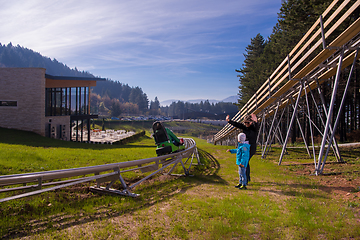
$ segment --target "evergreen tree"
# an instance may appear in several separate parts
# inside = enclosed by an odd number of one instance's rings
[[[117,101],[113,101],[112,103],[111,112],[111,116],[116,117],[120,116],[121,112],[121,108],[120,103],[117,99]]]
[[[160,103],[157,97],[155,97],[155,100],[150,102],[150,113],[154,115],[155,115],[159,114],[160,108]]]
[[[146,111],[148,108],[148,100],[147,96],[142,90],[140,87],[136,87],[132,89],[129,96],[129,102],[137,104],[139,106],[139,110],[142,111]]]
[[[332,1],[330,0],[285,0],[282,3],[278,17],[278,22],[274,27],[271,35],[266,42],[260,34],[251,39],[251,44],[246,47],[245,59],[241,69],[235,71],[239,72],[239,98],[238,103],[240,108],[252,97],[259,88],[270,76],[276,68],[291,51],[326,8]]]
[[[121,95],[121,99],[125,102],[129,102],[129,98],[131,91],[132,88],[127,84],[126,84],[124,85],[123,86],[123,90]]]
[[[277,46],[281,55],[281,60],[285,58],[287,55],[301,39],[303,36],[320,16],[326,8],[333,0],[288,0],[283,2],[278,15],[278,22],[276,30],[274,31],[276,40]]]
[[[266,44],[263,37],[258,33],[257,36],[251,39],[251,44],[246,47],[244,56],[245,58],[244,62],[243,67],[235,71],[241,74],[238,75],[240,84],[239,89],[239,98],[238,103],[240,108],[253,96],[259,87],[263,84],[264,80],[263,67],[261,61],[261,55],[263,54],[264,48]]]

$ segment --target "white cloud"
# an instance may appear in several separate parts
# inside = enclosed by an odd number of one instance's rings
[[[118,44],[135,43],[145,46],[160,46],[177,49],[188,48],[202,43],[211,34],[224,28],[240,24],[251,24],[250,20],[245,22],[241,19],[241,15],[255,16],[257,12],[256,1],[226,1],[226,5],[223,1],[83,1],[63,1],[34,0],[32,1],[9,1],[0,11],[0,17],[2,24],[0,28],[1,42],[5,43],[11,41],[46,53],[66,55],[77,49],[81,50],[99,44]],[[265,1],[257,2],[263,5]],[[239,16],[230,18],[231,15]]]
[[[5,44],[11,42],[31,49],[51,58],[55,58],[71,67],[76,67],[82,70],[101,73],[103,77],[120,75],[119,70],[126,72],[127,78],[138,77],[129,71],[139,68],[151,68],[155,71],[168,71],[163,74],[199,75],[203,70],[194,67],[198,66],[220,65],[227,61],[238,61],[242,56],[243,49],[257,33],[266,34],[270,34],[271,26],[264,26],[264,29],[252,29],[251,26],[265,24],[263,19],[276,19],[276,13],[280,6],[280,2],[275,4],[273,0],[171,0],[76,0],[18,0],[14,1],[0,0],[0,43]],[[256,33],[248,33],[249,29]],[[108,70],[108,75],[104,74]]]

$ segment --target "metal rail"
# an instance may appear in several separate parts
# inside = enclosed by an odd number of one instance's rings
[[[266,157],[274,137],[279,140],[282,147],[282,151],[279,161],[279,166],[283,158],[291,129],[294,123],[298,123],[300,131],[303,132],[297,116],[300,110],[310,120],[311,136],[313,140],[313,127],[322,132],[322,141],[320,151],[316,161],[314,146],[312,141],[312,153],[303,135],[304,141],[309,155],[314,154],[315,174],[321,174],[327,157],[325,153],[325,144],[328,143],[328,148],[332,148],[339,162],[341,158],[334,135],[337,126],[338,118],[333,124],[330,117],[335,114],[333,108],[341,70],[351,65],[355,66],[355,61],[360,57],[357,53],[360,46],[360,18],[353,19],[348,26],[343,26],[350,21],[350,17],[360,5],[360,1],[342,0],[334,0],[294,48],[271,75],[236,115],[232,120],[239,122],[248,114],[255,114],[261,123],[258,137],[258,141],[262,146],[262,158]],[[234,136],[238,130],[233,125],[228,124],[214,136],[214,144],[221,144],[235,138]],[[321,84],[333,80],[333,88],[331,104],[326,105],[321,92]],[[283,116],[287,118],[287,125],[279,124],[284,112],[280,109],[288,109],[288,113]],[[310,115],[311,103],[309,97],[310,95],[316,107],[316,115]],[[321,125],[317,126],[312,119],[321,118]],[[314,90],[318,91],[320,102],[314,96]],[[321,114],[325,113],[325,122]],[[343,105],[343,101],[339,104],[341,109]],[[351,81],[351,73],[347,81]],[[343,97],[347,96],[345,90]],[[341,29],[346,29],[338,34]],[[290,119],[289,113],[293,113]],[[283,133],[286,133],[284,138]]]
[[[82,183],[96,181],[96,186],[89,187],[91,191],[103,193],[125,195],[135,197],[140,195],[130,191],[142,182],[156,174],[163,171],[167,168],[172,168],[165,174],[171,174],[177,165],[180,163],[184,171],[184,175],[188,175],[195,156],[198,164],[201,164],[195,141],[189,138],[184,138],[185,150],[167,155],[145,159],[94,166],[69,169],[48,171],[10,175],[6,175],[0,176],[0,193],[14,191],[27,190],[27,192],[0,199],[1,202],[22,198]],[[153,172],[130,186],[126,184],[121,174],[126,172],[140,170],[142,173]],[[119,179],[123,189],[121,190],[112,189],[111,186]],[[184,166],[190,161],[189,168]],[[105,187],[100,185],[106,183]],[[25,186],[30,183],[33,185]],[[16,186],[21,184],[24,186]]]

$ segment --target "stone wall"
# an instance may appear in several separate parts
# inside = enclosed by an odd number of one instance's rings
[[[0,68],[0,101],[17,101],[17,106],[0,106],[0,127],[17,129],[35,132],[45,137],[45,68]]]

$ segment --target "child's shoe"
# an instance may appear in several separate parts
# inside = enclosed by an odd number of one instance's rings
[[[246,190],[247,189],[246,185],[242,185],[238,188],[241,190]]]
[[[244,185],[241,184],[238,184],[234,187],[236,188],[240,188]]]

